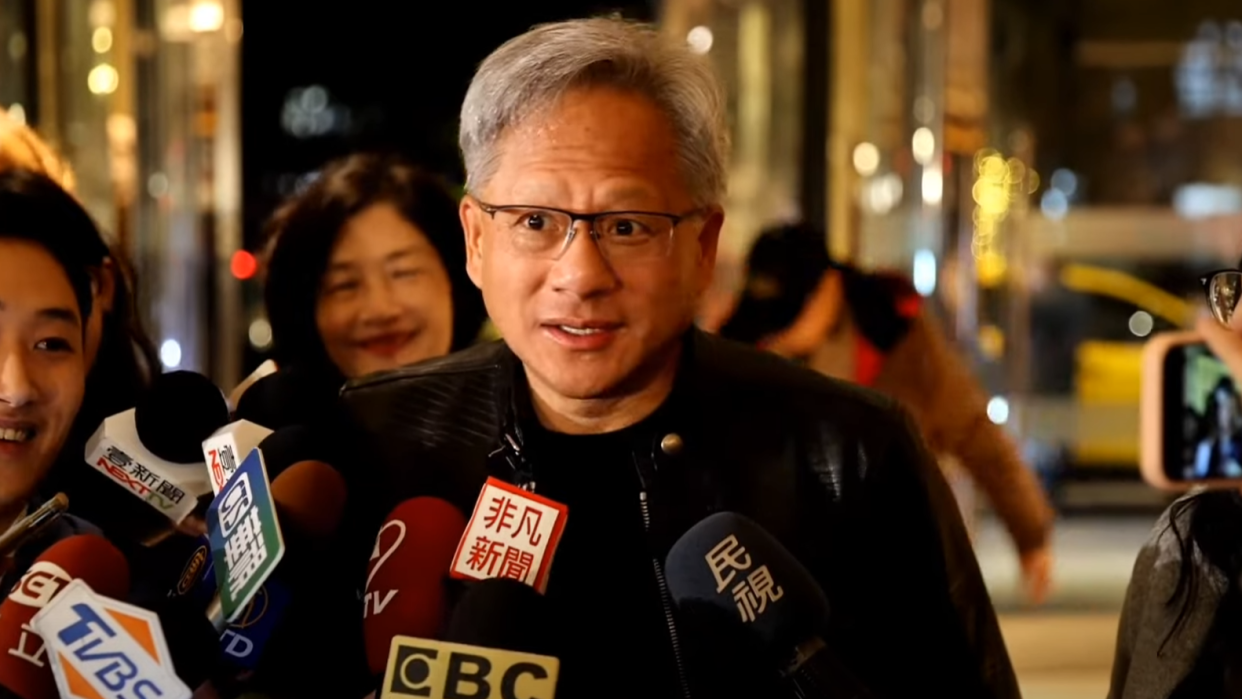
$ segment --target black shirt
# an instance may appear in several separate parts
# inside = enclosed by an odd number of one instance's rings
[[[599,435],[565,435],[537,428],[527,431],[527,454],[534,471],[537,493],[569,507],[564,533],[552,564],[546,594],[562,625],[561,672],[557,695],[569,699],[580,697],[679,697],[675,657],[654,563],[664,555],[652,549],[646,534],[640,497],[642,486],[633,455],[634,445],[651,429],[642,423],[618,432]]]

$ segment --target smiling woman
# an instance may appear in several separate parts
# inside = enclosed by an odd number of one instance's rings
[[[100,251],[91,247],[101,245],[89,216],[59,185],[47,177],[22,170],[0,172],[0,532],[21,515],[63,447],[84,395],[86,371],[84,319],[90,316],[92,300],[90,259]]]
[[[480,296],[464,273],[464,239],[452,194],[438,179],[392,156],[357,155],[329,164],[306,190],[288,202],[273,216],[266,270],[265,297],[272,330],[275,360],[283,367],[293,366],[332,378],[337,388],[342,380],[418,362],[468,345],[477,339],[484,317]]]

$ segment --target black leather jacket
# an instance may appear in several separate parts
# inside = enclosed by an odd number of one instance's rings
[[[696,330],[688,333],[672,411],[632,444],[644,487],[653,490],[650,526],[653,557],[661,561],[671,544],[693,524],[715,511],[732,511],[747,515],[775,536],[816,575],[834,610],[828,642],[878,697],[905,698],[933,692],[960,697],[1019,698],[1017,684],[980,571],[947,484],[903,411],[885,398]],[[538,467],[521,456],[523,413],[530,408],[518,359],[499,341],[419,365],[352,382],[343,390],[343,401],[380,467],[366,470],[380,502],[373,525],[399,500],[426,493],[448,498],[468,514],[488,474],[516,483],[539,478]]]

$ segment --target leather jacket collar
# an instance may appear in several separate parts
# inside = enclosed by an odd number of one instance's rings
[[[538,420],[533,407],[529,386],[521,362],[506,345],[501,347],[498,362],[500,374],[496,392],[497,404],[502,416],[498,444],[489,455],[489,459],[501,459],[513,474],[515,484],[527,489],[535,488],[535,470],[528,452],[530,445],[527,436]],[[650,418],[644,418],[647,427],[634,445],[639,476],[646,483],[665,456],[678,453],[685,441],[683,434],[694,420],[694,412],[685,409],[699,383],[699,364],[693,361],[698,330],[689,330],[684,335],[680,362],[672,393]]]

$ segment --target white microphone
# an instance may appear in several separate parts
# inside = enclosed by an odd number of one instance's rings
[[[214,495],[218,495],[223,486],[237,469],[240,462],[267,437],[272,434],[273,430],[246,420],[238,420],[222,427],[202,442],[202,452],[209,476],[210,486]]]
[[[203,441],[229,422],[228,407],[223,395],[209,379],[193,372],[180,371],[159,375],[134,408],[106,418],[87,442],[84,455],[86,462],[175,523],[179,523],[196,509],[198,497],[213,492],[202,449]]]
[[[254,383],[267,376],[276,373],[278,369],[277,365],[273,360],[269,359],[260,364],[253,372],[239,383],[229,394],[227,398],[231,414],[236,411],[240,400],[242,396]]]

